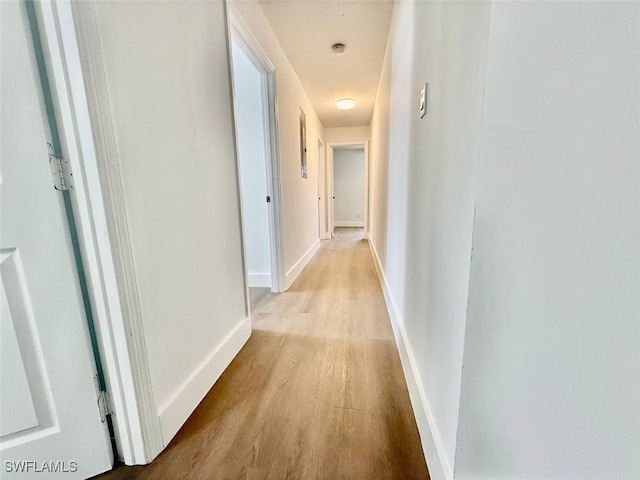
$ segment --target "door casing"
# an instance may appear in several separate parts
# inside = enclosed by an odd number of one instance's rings
[[[272,292],[279,293],[285,291],[284,252],[283,239],[282,198],[281,181],[278,148],[278,123],[276,73],[275,68],[256,40],[252,36],[249,29],[244,23],[232,4],[228,4],[228,25],[229,35],[228,39],[229,51],[231,47],[231,38],[237,43],[262,75],[264,115],[265,135],[265,148],[267,179],[267,194],[270,198],[270,205],[268,209],[269,221],[271,273]],[[237,151],[237,131],[236,135],[236,146],[237,170],[240,171],[239,158]],[[244,256],[246,280],[246,250]]]
[[[330,238],[327,225],[328,225],[327,198],[327,165],[324,144],[321,139],[318,139],[318,213],[319,235],[319,239],[326,239]]]

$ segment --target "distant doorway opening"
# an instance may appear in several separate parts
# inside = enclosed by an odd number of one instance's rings
[[[366,142],[343,142],[329,144],[329,182],[331,194],[331,200],[329,217],[330,223],[329,227],[332,238],[335,229],[341,227],[362,228],[364,237],[368,237],[368,146]]]

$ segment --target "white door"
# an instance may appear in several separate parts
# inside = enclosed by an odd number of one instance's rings
[[[2,1],[0,5],[0,39],[1,57],[0,80],[0,281],[0,478],[86,478],[111,469],[113,457],[106,423],[102,422],[97,402],[95,370],[61,192],[54,190],[48,159],[49,126],[43,109],[43,99],[24,2]]]

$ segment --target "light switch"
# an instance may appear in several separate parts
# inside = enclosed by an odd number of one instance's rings
[[[420,94],[420,118],[424,117],[426,113],[427,109],[427,99],[428,87],[428,83],[425,83],[422,88]]]

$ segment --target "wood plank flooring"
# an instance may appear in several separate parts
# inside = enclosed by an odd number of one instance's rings
[[[150,465],[139,467],[120,467],[96,478],[104,480],[216,479],[225,480],[337,479],[354,480],[429,479],[417,429],[384,301],[369,248],[361,229],[336,229],[336,238],[323,242],[321,249],[289,290],[282,294],[272,294],[264,289],[251,290],[253,335],[164,452]]]

